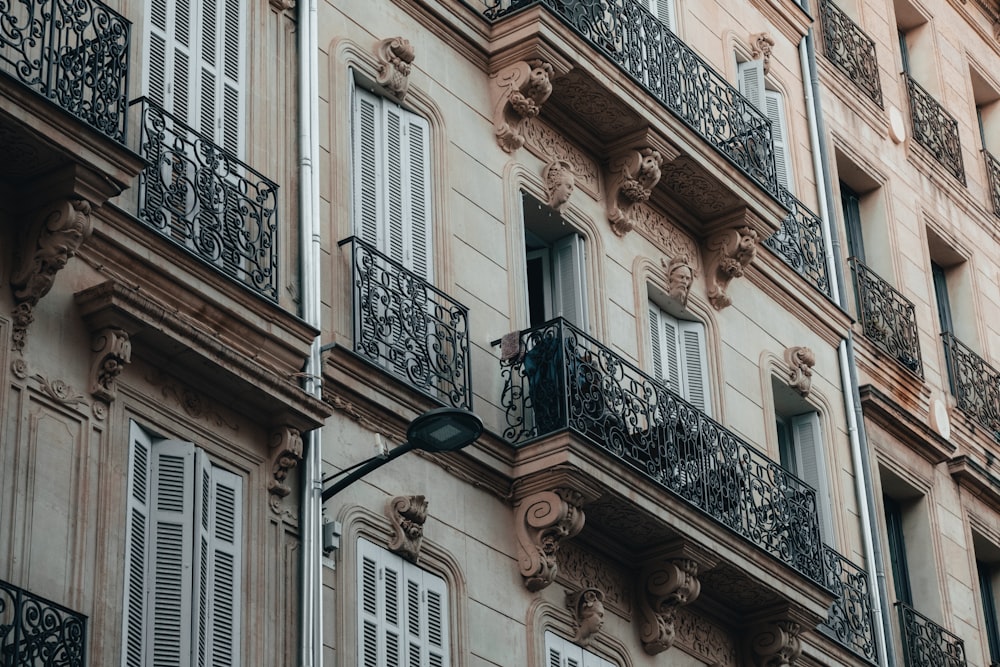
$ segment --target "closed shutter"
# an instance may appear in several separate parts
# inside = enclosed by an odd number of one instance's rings
[[[546,667],[617,667],[615,664],[590,651],[585,649],[550,631],[546,631],[544,637],[546,661]]]
[[[787,140],[788,129],[784,110],[783,97],[778,91],[765,90],[764,94],[765,104],[765,112],[771,123],[771,127],[777,177],[779,185],[788,191],[792,191],[791,184],[792,184],[791,165]]]
[[[688,321],[678,321],[681,351],[681,361],[682,383],[684,387],[687,400],[700,409],[706,414],[711,415],[711,409],[705,339],[705,331],[703,323]]]
[[[762,60],[752,60],[738,63],[738,74],[739,92],[745,96],[753,106],[762,111],[765,111],[765,77]]]
[[[649,0],[649,8],[652,14],[658,18],[669,30],[676,33],[675,11],[674,0]]]
[[[195,42],[197,34],[192,32],[193,23],[192,0],[152,0],[147,21],[147,69],[146,92],[152,100],[187,123],[191,123],[191,99],[194,94],[191,81],[192,60],[196,59]]]
[[[405,113],[405,127],[407,152],[405,167],[408,187],[408,213],[406,235],[409,246],[406,266],[431,283],[433,276],[432,267],[430,190],[429,127],[427,121],[411,113]]]
[[[426,647],[427,663],[429,667],[449,667],[449,642],[447,616],[447,590],[445,581],[441,578],[424,572],[422,577],[425,597],[426,619]]]
[[[663,380],[671,391],[683,396],[681,388],[680,362],[678,339],[678,321],[663,311],[656,304],[649,302],[650,334],[654,377]]]
[[[810,412],[791,418],[791,427],[796,455],[797,475],[815,490],[820,522],[821,535],[826,543],[831,544],[833,533],[831,505],[825,471],[819,417],[818,413]]]
[[[574,233],[561,238],[552,245],[553,283],[553,300],[554,316],[562,316],[575,325],[585,330],[587,325],[586,294],[583,238]]]
[[[379,246],[380,197],[379,192],[382,175],[380,139],[383,135],[380,98],[360,88],[355,88],[353,98],[354,108],[352,121],[354,164],[353,188],[355,233],[364,241],[377,247]]]
[[[125,607],[123,617],[123,640],[122,665],[129,667],[139,667],[143,664],[146,626],[147,564],[147,548],[149,516],[152,440],[144,430],[132,421],[130,425],[130,449],[128,475],[125,540]]]
[[[216,666],[241,664],[240,655],[240,601],[242,597],[242,502],[242,478],[216,466],[210,466],[210,510],[208,514],[208,584],[209,598],[207,623],[208,647],[208,661],[203,664]]]

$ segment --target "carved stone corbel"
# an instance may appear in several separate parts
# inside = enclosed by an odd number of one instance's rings
[[[90,393],[95,397],[110,403],[116,398],[116,391],[117,379],[123,370],[125,365],[131,362],[131,344],[129,335],[125,330],[118,328],[106,328],[97,332],[92,339],[91,349],[94,354],[90,377]]]
[[[802,624],[789,620],[773,620],[758,625],[753,632],[750,643],[751,653],[755,664],[759,667],[792,667],[801,653],[802,648],[799,636],[802,630]]]
[[[731,305],[731,299],[727,294],[728,285],[735,278],[742,277],[745,269],[756,256],[759,237],[757,231],[746,225],[719,230],[706,241],[706,274],[707,292],[710,303],[719,310]]]
[[[497,73],[494,77],[499,94],[494,115],[495,134],[499,145],[505,152],[512,153],[524,145],[523,127],[528,120],[539,115],[542,106],[549,97],[552,91],[551,77],[554,71],[551,64],[539,59],[535,59],[528,61],[518,61]]]
[[[377,77],[377,82],[402,101],[407,93],[409,80],[408,79],[415,56],[415,48],[406,40],[400,36],[381,40],[376,46],[375,54],[379,62],[379,71]]]
[[[574,592],[567,592],[566,601],[567,607],[573,615],[576,631],[573,641],[579,645],[584,647],[589,645],[593,636],[603,628],[605,612],[604,604],[605,594],[600,590],[593,587]]]
[[[762,32],[750,34],[751,54],[752,59],[762,59],[762,66],[765,74],[769,73],[770,64],[770,60],[775,42],[774,38],[767,32]]]
[[[647,654],[655,655],[672,647],[676,635],[674,623],[678,608],[694,601],[699,596],[701,584],[698,578],[698,562],[691,558],[673,558],[665,560],[656,560],[649,562],[643,570],[638,581],[638,609],[640,617],[640,639]]]
[[[815,354],[810,348],[801,346],[794,346],[786,349],[784,353],[784,358],[789,368],[788,385],[799,392],[804,397],[808,396],[811,388],[811,382],[812,370],[816,362]]]
[[[15,305],[13,313],[12,350],[20,352],[24,349],[27,329],[34,320],[34,307],[51,289],[56,275],[76,253],[91,230],[91,204],[84,199],[66,198],[42,209],[32,224],[27,227],[22,235],[10,281],[12,286]]]
[[[659,181],[664,157],[659,151],[649,146],[637,149],[630,149],[614,157],[609,164],[611,180],[608,192],[607,209],[609,222],[616,236],[622,237],[634,228],[635,224],[633,209],[639,203],[648,201],[653,189]]]
[[[558,571],[557,555],[561,541],[575,536],[582,530],[585,518],[582,508],[583,498],[582,494],[570,488],[561,487],[553,490],[543,490],[522,498],[516,507],[515,531],[517,535],[519,569],[527,589],[533,592],[543,589],[552,583]]]
[[[396,496],[387,503],[386,514],[392,524],[394,535],[388,546],[389,550],[414,563],[418,562],[423,535],[423,526],[427,518],[428,502],[423,495]]]
[[[288,495],[291,490],[286,481],[289,471],[296,466],[302,458],[303,446],[301,435],[298,429],[287,426],[283,426],[274,429],[271,434],[270,443],[272,478],[268,483],[268,489],[271,494],[282,498]]]

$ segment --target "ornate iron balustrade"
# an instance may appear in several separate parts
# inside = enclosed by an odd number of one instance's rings
[[[1000,373],[984,359],[950,333],[942,334],[951,391],[957,400],[957,406],[992,432],[995,437],[1000,438]]]
[[[881,108],[883,103],[875,43],[846,13],[830,0],[821,0],[820,5],[823,32],[824,54],[854,85]]]
[[[896,602],[900,625],[904,662],[907,667],[967,667],[963,640],[904,603]]]
[[[472,409],[471,365],[469,339],[468,309],[417,275],[357,237],[349,237],[338,244],[351,244],[354,323],[354,352],[377,364],[429,396],[454,407]]]
[[[913,138],[933,155],[933,157],[964,185],[966,183],[957,122],[939,103],[908,74],[904,72],[909,94],[909,104],[912,124]]]
[[[126,134],[128,61],[131,24],[116,12],[97,0],[13,0],[0,3],[0,72],[7,74],[119,143],[124,143]]]
[[[142,104],[140,154],[150,164],[139,177],[137,218],[143,223],[226,275],[273,302],[278,301],[278,238],[277,185],[200,134],[148,99],[140,98],[132,104]]]
[[[568,429],[677,496],[809,578],[823,584],[823,570],[815,493],[813,489],[648,375],[561,318],[518,334],[519,352],[500,366],[505,388],[500,401],[507,421],[502,437],[517,445],[562,429]]]
[[[776,199],[780,198],[770,123],[766,116],[649,11],[647,6],[633,0],[486,0],[481,5],[475,0],[464,0],[488,20],[497,21],[534,5],[544,6],[612,62],[680,120]]]
[[[869,268],[855,258],[850,260],[853,275],[858,314],[865,335],[880,350],[896,360],[910,371],[923,379],[923,371],[914,304]]]
[[[789,212],[778,232],[765,239],[764,244],[816,289],[832,299],[832,286],[829,280],[825,240],[823,235],[821,219],[790,193],[785,190],[784,200]]]
[[[983,153],[986,164],[989,186],[993,209],[996,215],[1000,217],[1000,160],[984,149]]]
[[[871,600],[869,577],[865,571],[830,547],[824,544],[823,550],[824,570],[826,587],[835,592],[837,596],[822,627],[841,644],[872,664],[877,663],[877,651],[874,618]]]
[[[0,580],[0,664],[12,667],[32,667],[36,665],[57,665],[71,667],[84,667],[86,660],[87,620],[85,616],[5,582]]]

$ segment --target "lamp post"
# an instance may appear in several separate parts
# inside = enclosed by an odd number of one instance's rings
[[[364,476],[392,460],[414,449],[432,452],[456,451],[470,444],[480,436],[484,429],[482,421],[475,413],[463,409],[446,407],[431,410],[416,417],[407,429],[407,441],[385,454],[373,457],[352,468],[348,468],[325,480],[324,483],[346,474],[341,478],[322,491],[322,502],[324,503],[339,492]]]

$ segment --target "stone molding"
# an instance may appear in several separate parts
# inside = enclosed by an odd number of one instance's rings
[[[131,342],[128,334],[124,329],[109,327],[100,330],[93,335],[91,349],[94,354],[90,374],[90,392],[94,397],[110,403],[116,398],[117,386],[117,379],[126,365],[131,362]]]
[[[397,496],[389,500],[386,507],[386,514],[393,528],[394,534],[388,545],[389,550],[414,563],[418,563],[423,537],[423,527],[427,517],[428,507],[428,502],[424,495],[411,495],[409,496]]]
[[[518,565],[526,587],[529,591],[536,592],[550,585],[558,572],[557,555],[561,541],[576,536],[583,528],[585,517],[582,508],[584,500],[583,494],[568,487],[559,487],[551,490],[541,490],[521,498],[516,507],[515,529],[518,543]]]
[[[269,448],[272,477],[268,482],[268,492],[283,499],[292,491],[287,484],[288,473],[302,460],[303,446],[300,430],[290,426],[283,426],[272,430],[269,440]]]
[[[554,71],[551,64],[540,59],[533,59],[529,61],[518,61],[500,71],[493,76],[495,89],[496,105],[494,116],[495,135],[499,146],[507,153],[513,153],[524,145],[523,127],[531,119],[537,117],[552,91],[551,77]]]
[[[743,277],[745,268],[755,259],[759,243],[759,233],[748,225],[740,225],[718,231],[708,238],[705,246],[706,256],[706,283],[709,302],[719,311],[731,304],[731,300],[726,291],[732,279]]]
[[[807,397],[811,389],[812,370],[816,362],[815,354],[810,348],[802,346],[787,347],[784,353],[784,359],[788,367],[788,386],[796,390],[802,397]]]
[[[415,56],[415,50],[409,41],[400,36],[384,39],[377,43],[375,50],[375,55],[378,60],[379,66],[377,77],[377,82],[388,90],[400,101],[405,98],[409,83],[409,76]]]
[[[567,592],[566,604],[573,617],[575,628],[574,642],[583,647],[589,646],[593,637],[603,628],[605,611],[604,606],[604,593],[599,589],[591,587],[574,592]]]

